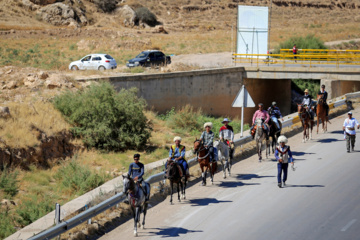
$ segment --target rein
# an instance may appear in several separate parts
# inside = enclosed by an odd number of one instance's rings
[[[199,153],[202,151],[206,150],[207,149],[203,146],[202,142],[199,150],[197,150],[197,156],[198,160],[202,160],[207,158],[208,157],[210,153],[208,152],[205,156],[201,157],[199,157]]]

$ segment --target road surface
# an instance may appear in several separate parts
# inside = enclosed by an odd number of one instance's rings
[[[139,231],[139,239],[162,239],[166,238],[187,239],[208,239],[283,240],[323,240],[347,240],[360,239],[360,145],[358,141],[355,151],[347,154],[341,126],[346,116],[346,114],[332,120],[328,128],[328,133],[314,134],[314,139],[302,144],[300,133],[288,140],[294,155],[296,171],[289,169],[288,186],[284,188],[278,188],[276,176],[277,172],[274,157],[259,164],[255,155],[238,163],[233,166],[233,173],[231,177],[223,180],[221,174],[216,174],[214,186],[201,187],[197,184],[187,190],[187,200],[170,205],[169,198],[149,210],[146,223],[146,229]],[[133,239],[133,220],[130,220],[100,238],[106,240]],[[354,117],[360,118],[360,111],[354,111]]]

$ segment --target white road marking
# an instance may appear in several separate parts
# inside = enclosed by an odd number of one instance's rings
[[[343,232],[350,228],[357,220],[358,219],[354,219],[352,220],[348,223],[348,224],[344,226],[341,230]]]

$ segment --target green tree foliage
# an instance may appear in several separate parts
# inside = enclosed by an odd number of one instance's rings
[[[112,150],[138,149],[144,146],[150,137],[150,129],[144,111],[146,104],[144,100],[137,97],[137,89],[134,88],[129,90],[122,89],[118,94],[110,83],[102,83],[97,85],[93,84],[84,91],[71,92],[67,92],[55,98],[53,102],[55,106],[67,119],[73,126],[72,131],[76,137],[81,137],[86,145],[91,148],[93,147],[109,151]]]
[[[305,37],[300,37],[298,36],[292,37],[282,42],[275,48],[275,52],[276,54],[280,52],[280,49],[292,49],[294,44],[296,44],[297,48],[300,49],[327,49],[326,45],[324,43],[320,38],[316,37],[310,34]]]
[[[18,179],[17,181],[18,172],[11,172],[6,169],[3,170],[5,171],[0,172],[0,190],[1,190],[7,195],[10,197],[12,197],[16,195],[18,191]]]

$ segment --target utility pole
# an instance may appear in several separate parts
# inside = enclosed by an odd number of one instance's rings
[[[270,54],[270,37],[271,27],[271,23],[272,7],[272,0],[270,2],[269,14],[268,25],[268,54]]]

